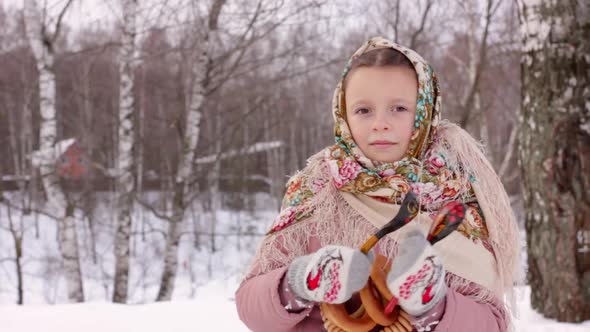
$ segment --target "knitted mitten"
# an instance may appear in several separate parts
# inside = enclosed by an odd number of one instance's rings
[[[364,287],[369,277],[371,266],[370,260],[360,250],[342,246],[330,245],[322,248],[312,254],[296,258],[289,267],[287,273],[288,283],[293,293],[298,297],[307,301],[333,303],[344,303],[356,292]]]
[[[447,289],[444,279],[445,275],[445,271],[440,260],[432,246],[428,242],[422,233],[416,230],[407,233],[399,242],[399,253],[395,258],[391,269],[387,276],[387,283],[388,287],[392,293],[398,300],[399,305],[408,313],[414,316],[418,316],[426,312],[445,297]]]

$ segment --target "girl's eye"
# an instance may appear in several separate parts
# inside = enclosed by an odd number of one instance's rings
[[[398,112],[404,112],[408,111],[408,109],[402,106],[397,106],[393,108],[393,111]]]
[[[367,108],[360,108],[356,110],[355,113],[356,114],[365,114],[369,113],[369,109]]]

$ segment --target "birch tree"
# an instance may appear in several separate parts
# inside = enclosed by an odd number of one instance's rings
[[[134,137],[133,119],[135,99],[133,94],[134,76],[135,38],[136,34],[135,17],[137,10],[137,0],[122,0],[123,13],[122,40],[119,56],[119,67],[120,83],[118,129],[117,180],[117,217],[118,221],[115,242],[115,269],[113,302],[120,303],[126,303],[128,294],[129,259],[130,249],[130,237],[132,225],[132,213],[135,184],[133,173],[134,166],[133,161],[133,153],[135,144]]]
[[[215,0],[210,8],[207,23],[201,31],[196,30],[197,40],[196,45],[199,51],[194,51],[194,60],[191,70],[191,79],[192,83],[189,98],[184,131],[182,149],[175,178],[172,217],[168,224],[168,232],[165,251],[164,268],[156,301],[163,301],[170,300],[173,291],[178,263],[178,246],[180,238],[180,225],[184,217],[188,199],[188,187],[193,171],[193,163],[199,136],[200,125],[202,114],[202,109],[208,87],[208,74],[211,68],[211,44],[218,26],[218,19],[226,0]]]
[[[84,299],[75,220],[73,205],[68,203],[64,192],[55,169],[55,165],[58,158],[74,140],[66,140],[57,142],[56,97],[56,81],[54,69],[55,45],[60,32],[62,19],[73,0],[68,1],[63,8],[58,17],[52,31],[42,15],[40,9],[35,0],[24,0],[24,8],[27,36],[34,56],[39,74],[39,93],[41,121],[39,131],[39,150],[33,153],[32,162],[39,170],[46,197],[46,207],[48,214],[52,215],[57,219],[58,223],[60,242],[59,247],[63,262],[64,272],[67,286],[68,300],[81,303]]]
[[[519,15],[523,40],[522,57],[522,101],[519,161],[523,176],[528,259],[528,276],[531,289],[531,305],[547,317],[561,321],[578,322],[590,319],[590,217],[590,88],[590,4],[586,1],[555,1],[519,0]]]

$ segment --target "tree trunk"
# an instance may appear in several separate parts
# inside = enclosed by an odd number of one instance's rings
[[[167,301],[171,300],[172,295],[174,288],[176,275],[178,264],[178,249],[180,238],[180,227],[184,216],[185,208],[185,183],[176,181],[175,184],[172,211],[173,209],[173,215],[169,223],[168,232],[166,240],[166,247],[164,261],[164,268],[161,279],[160,286],[156,301]]]
[[[590,22],[588,1],[541,1],[519,0],[519,13],[523,35],[522,80],[522,103],[519,165],[522,171],[524,183],[525,221],[527,235],[528,269],[532,307],[546,316],[560,321],[577,322],[590,319],[590,197],[590,91],[590,57]]]
[[[92,65],[91,61],[85,61],[82,66],[82,72],[80,76],[80,84],[82,91],[82,99],[79,107],[81,108],[80,117],[80,122],[82,131],[80,135],[82,144],[89,159],[94,155],[95,144],[94,135],[88,134],[93,131],[93,126],[95,125],[93,113],[94,109],[91,102],[91,90],[90,73]],[[97,265],[98,257],[96,245],[96,237],[94,213],[96,209],[96,193],[93,187],[93,176],[87,173],[83,178],[82,191],[82,203],[84,212],[84,216],[82,222],[84,230],[87,226],[89,236],[83,237],[89,239],[86,246],[92,257],[92,262]]]
[[[66,273],[66,280],[72,280],[68,284],[68,299],[78,302],[84,302],[84,296],[82,283],[82,279],[79,255],[79,251],[77,229],[74,214],[74,206],[71,204],[66,204],[66,214],[62,221],[62,227],[60,227],[60,248],[62,255],[64,258],[64,266]]]
[[[17,304],[22,305],[24,304],[23,278],[22,261],[22,256],[23,236],[17,238],[13,232],[15,244],[16,257],[15,258],[16,269],[17,279],[17,284],[18,300]]]
[[[128,287],[130,244],[130,237],[132,225],[132,216],[133,199],[135,183],[133,173],[133,153],[135,142],[134,138],[133,115],[135,102],[133,92],[134,80],[135,18],[137,7],[137,0],[125,0],[122,2],[123,8],[123,24],[122,45],[120,51],[119,69],[120,79],[119,108],[118,151],[117,164],[117,201],[118,221],[114,248],[115,252],[115,268],[113,302],[118,303],[126,303],[128,296]]]
[[[22,261],[23,237],[23,233],[24,229],[22,224],[22,220],[23,216],[21,216],[21,220],[20,229],[17,229],[17,227],[13,221],[12,215],[11,208],[10,204],[7,204],[7,218],[9,222],[9,230],[12,236],[14,244],[15,254],[15,266],[17,281],[17,305],[23,305],[24,303]]]
[[[26,201],[24,214],[30,214],[34,203],[34,190],[36,183],[34,180],[34,171],[31,165],[29,157],[33,150],[33,122],[32,105],[33,93],[29,89],[30,84],[23,84],[27,87],[24,93],[25,97],[23,103],[21,127],[21,162],[23,173],[23,175],[28,176],[28,181],[23,180],[22,188],[27,188],[28,194]],[[25,75],[22,73],[23,81],[26,81]],[[26,187],[24,183],[28,183]],[[27,195],[23,195],[24,198]]]
[[[144,186],[144,144],[145,108],[145,90],[146,86],[145,81],[145,71],[142,67],[141,73],[142,77],[141,90],[139,98],[138,119],[138,134],[137,132],[138,143],[136,146],[138,150],[137,152],[136,165],[136,194],[144,200],[143,192]],[[136,215],[136,225],[139,224],[142,242],[145,242],[145,224],[146,222],[143,208],[138,208]],[[136,250],[134,247],[133,253],[134,255]],[[135,243],[137,243],[136,239]]]
[[[36,61],[39,74],[39,93],[41,118],[39,140],[40,149],[33,156],[33,162],[39,169],[46,196],[48,212],[57,218],[58,222],[60,238],[60,250],[63,261],[68,292],[68,299],[73,302],[82,302],[84,298],[75,221],[73,217],[73,208],[69,206],[55,170],[55,164],[59,156],[73,141],[56,142],[57,132],[56,109],[55,105],[56,97],[56,80],[53,66],[54,60],[54,45],[55,39],[59,32],[59,19],[53,36],[49,35],[47,27],[42,24],[42,17],[35,1],[31,0],[25,0],[25,9],[26,32]],[[62,10],[65,11],[70,3]]]
[[[210,251],[212,256],[217,250],[216,239],[216,235],[218,219],[218,213],[221,209],[222,205],[222,197],[220,191],[221,169],[222,140],[223,136],[221,122],[221,117],[217,111],[215,118],[214,131],[217,138],[215,141],[215,151],[214,153],[217,157],[212,166],[210,174],[208,177],[209,187],[209,198],[211,202],[210,207],[210,213],[211,217],[209,231],[210,229]]]

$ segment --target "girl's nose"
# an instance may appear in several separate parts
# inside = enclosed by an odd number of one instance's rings
[[[376,115],[373,122],[372,129],[374,131],[379,131],[384,130],[386,131],[390,129],[390,125],[388,123],[386,115],[386,112],[376,112]]]

